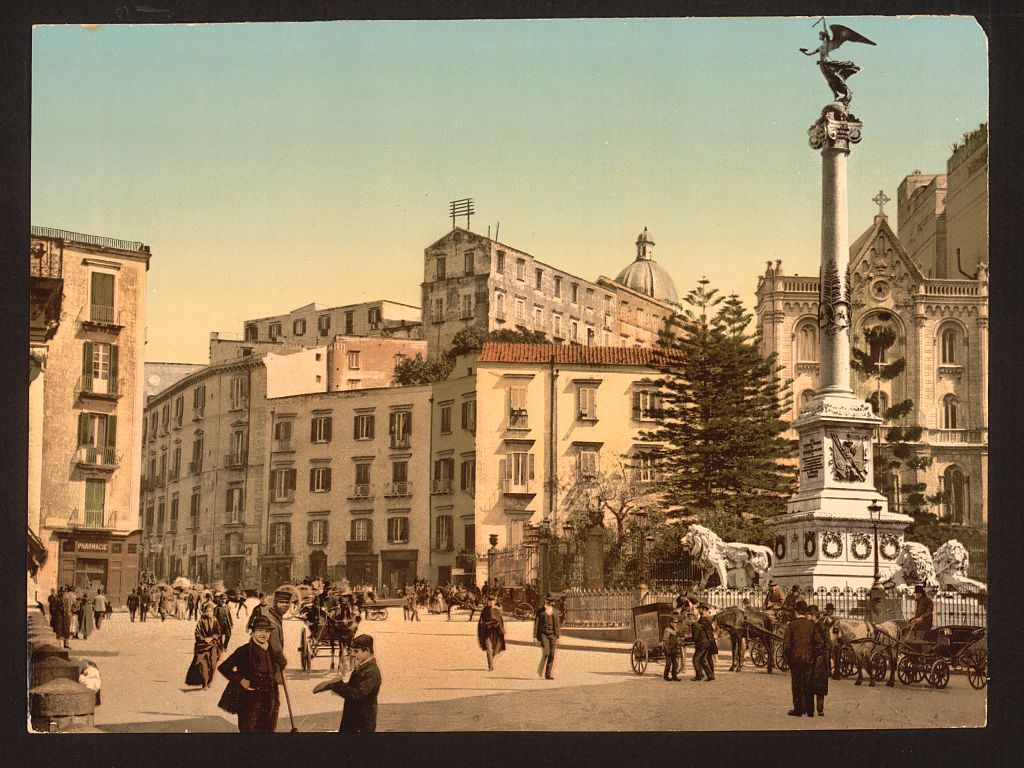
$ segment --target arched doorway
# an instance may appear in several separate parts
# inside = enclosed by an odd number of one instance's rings
[[[969,522],[969,513],[966,507],[965,478],[961,469],[956,465],[946,468],[943,477],[943,489],[945,493],[946,518],[949,523],[962,524]]]

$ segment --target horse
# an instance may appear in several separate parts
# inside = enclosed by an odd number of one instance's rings
[[[447,617],[450,622],[451,618],[451,613],[454,608],[464,609],[469,611],[468,621],[473,621],[474,614],[483,610],[483,605],[473,599],[472,595],[468,593],[461,595],[456,592],[452,592],[447,599]]]
[[[902,637],[901,628],[907,623],[889,620],[877,623],[873,623],[862,619],[836,618],[833,624],[831,630],[839,645],[852,653],[857,664],[857,678],[854,685],[862,685],[863,673],[866,667],[869,680],[869,687],[874,687],[876,680],[874,665],[882,662],[879,653],[884,654],[885,666],[888,673],[887,687],[894,687],[895,681],[898,641]],[[884,675],[878,675],[879,681]]]
[[[774,667],[774,640],[773,629],[776,625],[771,615],[765,612],[754,609],[744,609],[738,606],[730,606],[719,611],[714,617],[717,627],[728,634],[731,642],[732,660],[730,671],[742,672],[746,641],[753,635],[754,642],[760,642],[767,646],[767,673],[772,674]]]
[[[335,670],[335,646],[338,650],[338,666],[344,669],[351,652],[351,642],[357,633],[361,618],[346,605],[336,609],[323,609],[314,603],[308,603],[300,609],[299,614],[309,626],[311,635],[315,638],[318,644],[328,646],[330,654],[330,669]]]
[[[236,605],[235,618],[239,618],[243,608],[248,616],[249,610],[246,603],[247,595],[244,591],[240,591],[233,588],[226,591],[227,598],[229,605]]]

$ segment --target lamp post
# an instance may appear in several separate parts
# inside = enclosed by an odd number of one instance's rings
[[[562,524],[563,537],[566,545],[566,552],[564,572],[565,587],[571,586],[571,573],[572,563],[571,550],[573,534],[574,531],[572,525],[567,521]]]
[[[549,556],[551,529],[549,519],[545,517],[540,523],[537,542],[538,562],[540,573],[538,588],[541,596],[547,595],[550,590],[550,565]]]
[[[648,514],[646,510],[639,509],[634,514],[637,519],[639,539],[639,563],[640,577],[642,581],[646,581],[645,543],[646,523]]]
[[[869,621],[874,622],[874,613],[875,603],[880,599],[882,589],[878,550],[878,526],[882,509],[877,500],[873,500],[871,504],[867,507],[872,522],[873,538],[874,568],[873,583],[871,589],[871,594],[869,600]]]
[[[494,561],[497,553],[498,535],[496,534],[490,534],[489,539],[490,547],[487,552],[488,558],[487,583],[493,589],[493,577]]]

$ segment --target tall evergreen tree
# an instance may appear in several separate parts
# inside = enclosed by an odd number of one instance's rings
[[[761,357],[759,335],[747,332],[752,317],[735,295],[722,298],[702,280],[685,298],[686,309],[673,318],[660,340],[661,355],[656,365],[661,377],[656,382],[662,394],[656,429],[642,434],[645,438],[661,445],[659,471],[665,502],[694,510],[699,519],[724,510],[744,518],[769,516],[780,513],[793,489],[796,467],[782,461],[793,456],[793,445],[784,435],[789,423],[783,418],[792,403],[788,383],[780,380],[775,356]]]

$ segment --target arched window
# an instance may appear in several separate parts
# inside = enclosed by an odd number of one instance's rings
[[[959,404],[958,398],[954,395],[950,394],[945,396],[943,400],[943,413],[942,428],[954,430],[959,428],[959,420],[958,416]]]
[[[817,362],[819,358],[818,331],[816,322],[812,320],[805,320],[799,324],[796,330],[796,360],[799,362]]]
[[[946,516],[947,522],[963,524],[967,522],[965,479],[962,470],[955,465],[947,468],[943,475],[943,489],[945,496]]]
[[[802,392],[800,396],[800,407],[802,408],[808,404],[813,398],[815,394],[814,390],[808,389]]]
[[[946,365],[958,365],[959,334],[956,328],[950,327],[946,327],[942,332],[940,337],[941,347],[941,364]]]

